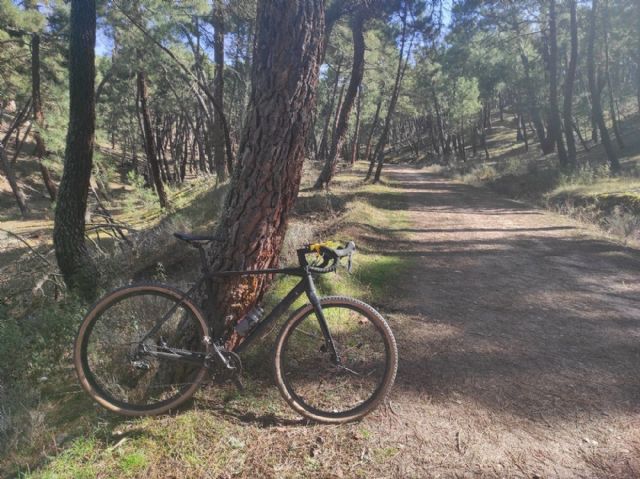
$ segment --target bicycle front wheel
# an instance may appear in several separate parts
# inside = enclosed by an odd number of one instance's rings
[[[200,310],[187,299],[183,299],[181,292],[167,286],[147,284],[122,288],[110,293],[93,306],[82,323],[74,347],[74,364],[81,384],[91,397],[107,409],[120,414],[131,416],[159,414],[176,407],[191,397],[206,374],[203,357],[208,353],[209,346],[205,339],[207,327]],[[175,359],[181,355],[193,358],[203,358],[201,362],[189,362]],[[157,332],[148,338],[143,338],[163,319],[162,325]],[[162,356],[156,352],[170,353]]]
[[[343,297],[328,297],[321,300],[322,309],[337,352],[338,362],[327,348],[320,324],[311,305],[307,305],[295,312],[283,327],[277,341],[274,356],[275,379],[280,391],[290,406],[305,417],[319,422],[332,423],[342,423],[359,419],[372,411],[384,400],[391,388],[396,376],[398,357],[396,342],[389,326],[379,313],[369,305],[354,299]]]

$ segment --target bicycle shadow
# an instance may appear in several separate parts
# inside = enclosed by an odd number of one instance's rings
[[[204,398],[200,398],[196,400],[198,408],[207,409],[208,412],[217,414],[225,419],[235,420],[243,424],[252,425],[261,428],[294,427],[311,426],[312,422],[305,418],[293,419],[281,416],[271,412],[262,414],[231,407],[227,404],[221,404],[216,400]]]

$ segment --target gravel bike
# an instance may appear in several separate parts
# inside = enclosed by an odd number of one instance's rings
[[[191,397],[208,374],[223,371],[239,386],[242,369],[241,354],[267,332],[270,325],[304,294],[310,302],[292,313],[282,327],[276,340],[272,359],[276,384],[285,400],[296,412],[311,420],[327,423],[341,423],[359,419],[373,410],[385,399],[395,381],[398,359],[396,342],[388,323],[374,308],[358,300],[341,296],[319,297],[314,286],[314,276],[335,271],[341,259],[347,258],[350,271],[354,242],[339,248],[331,242],[308,245],[297,250],[298,265],[294,267],[233,271],[209,271],[203,248],[216,238],[175,233],[175,237],[200,250],[204,273],[186,293],[171,286],[156,284],[137,284],[114,290],[94,304],[82,322],[74,346],[74,363],[81,385],[94,400],[110,411],[129,416],[155,415],[176,408]],[[274,274],[297,276],[301,279],[264,319],[260,309],[253,309],[235,328],[242,333],[243,341],[231,351],[226,348],[230,332],[218,337],[208,326],[204,314],[191,298],[207,280],[222,280],[226,277],[240,275],[269,275]],[[317,255],[310,263],[306,257],[313,253]]]

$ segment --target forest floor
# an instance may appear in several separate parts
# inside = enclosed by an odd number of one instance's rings
[[[636,373],[640,362],[640,252],[605,238],[601,233],[568,218],[500,197],[487,189],[466,185],[411,166],[388,167],[384,185],[354,188],[354,174],[341,176],[343,195],[355,195],[360,202],[336,224],[338,237],[353,238],[359,246],[355,277],[373,289],[363,295],[386,315],[397,337],[400,356],[398,378],[388,404],[358,423],[339,426],[308,425],[290,412],[260,366],[247,379],[247,392],[239,396],[232,388],[205,387],[188,408],[176,415],[124,421],[93,407],[83,394],[58,403],[58,432],[50,432],[56,448],[33,473],[34,477],[395,477],[640,477],[640,376]],[[249,367],[265,363],[262,351],[247,359]],[[70,371],[67,386],[74,382]]]

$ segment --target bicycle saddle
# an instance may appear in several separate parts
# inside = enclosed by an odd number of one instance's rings
[[[218,239],[214,236],[200,235],[191,235],[193,234],[175,232],[174,235],[177,239],[190,243],[196,243],[216,241]]]

